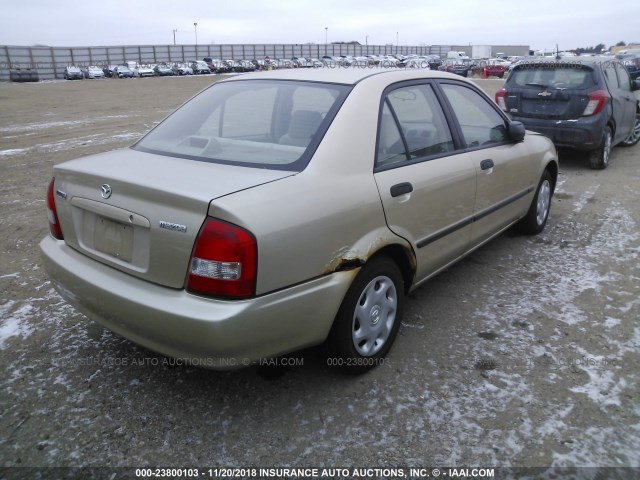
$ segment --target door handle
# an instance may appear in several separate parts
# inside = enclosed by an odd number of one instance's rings
[[[391,187],[390,189],[390,193],[392,197],[397,197],[406,194],[410,193],[413,191],[413,187],[411,183],[405,182],[403,183],[397,184]]]
[[[481,161],[480,165],[481,169],[482,170],[486,170],[490,169],[494,167],[494,163],[493,160],[489,159],[488,159]]]

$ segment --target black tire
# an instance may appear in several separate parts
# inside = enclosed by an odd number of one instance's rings
[[[618,145],[628,147],[636,145],[640,140],[640,113],[636,114],[635,123],[632,131],[630,135],[622,142]]]
[[[520,231],[528,235],[536,235],[543,231],[546,225],[549,214],[554,187],[553,179],[549,171],[545,170],[542,176],[531,204],[526,216],[521,219],[518,225]]]
[[[369,261],[359,272],[344,298],[333,325],[328,341],[328,364],[339,367],[350,373],[362,373],[378,365],[388,352],[394,341],[400,325],[404,308],[405,297],[403,276],[397,264],[388,257],[380,256]]]
[[[609,126],[605,126],[600,147],[589,153],[589,159],[590,167],[594,169],[604,169],[608,167],[612,146],[612,131]]]

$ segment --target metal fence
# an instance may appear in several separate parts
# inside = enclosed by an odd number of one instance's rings
[[[202,44],[194,45],[101,46],[83,47],[0,46],[0,81],[10,80],[10,70],[32,71],[37,72],[39,79],[63,78],[64,69],[67,65],[84,66],[94,65],[102,67],[121,64],[128,60],[144,64],[183,62],[203,59],[205,57],[240,60],[263,59],[266,55],[273,59],[290,59],[294,57],[320,58],[325,55],[333,56],[348,55],[354,56],[399,54],[438,55],[445,57],[450,50],[465,51],[471,56],[471,46],[432,45],[412,46],[344,44]],[[493,51],[501,51],[511,55],[528,55],[529,46],[493,46]]]
[[[85,66],[94,65],[102,67],[133,61],[143,64],[171,63],[200,60],[206,57],[240,60],[262,59],[266,56],[275,59],[290,59],[294,57],[306,57],[319,58],[325,55],[333,56],[346,55],[358,56],[362,55],[413,54],[423,55],[434,54],[445,56],[452,46],[406,46],[384,45],[330,44],[238,44],[213,45],[164,45],[80,47],[0,46],[0,81],[10,80],[10,71],[16,69],[37,71],[40,79],[63,78],[64,68],[68,65]]]

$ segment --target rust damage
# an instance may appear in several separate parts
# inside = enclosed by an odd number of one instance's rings
[[[384,247],[394,245],[402,248],[405,252],[412,269],[415,270],[416,266],[416,260],[412,250],[405,245],[391,242],[383,238],[378,238],[369,244],[366,252],[360,252],[355,249],[346,246],[339,249],[332,254],[332,259],[325,268],[324,273],[326,274],[335,272],[353,270],[361,267],[376,253]]]

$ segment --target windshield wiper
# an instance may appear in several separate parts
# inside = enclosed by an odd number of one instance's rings
[[[524,85],[529,86],[536,86],[542,88],[548,88],[548,85],[547,85],[540,83],[534,82],[530,82],[532,83],[527,83]]]

